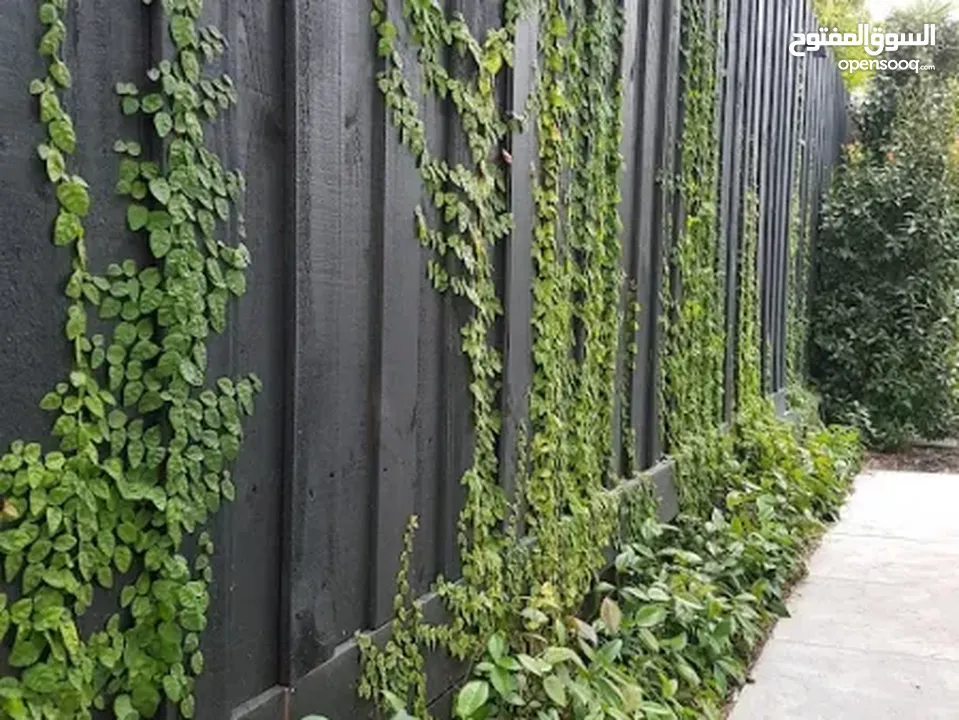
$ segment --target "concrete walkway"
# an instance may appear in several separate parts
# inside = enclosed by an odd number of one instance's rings
[[[860,476],[840,522],[832,528],[811,561],[809,577],[797,587],[788,605],[792,616],[779,622],[753,672],[754,683],[746,686],[730,717],[734,720],[959,720],[959,475],[894,472],[877,472]]]

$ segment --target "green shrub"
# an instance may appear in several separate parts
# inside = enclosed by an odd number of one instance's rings
[[[805,551],[837,512],[862,457],[857,431],[821,425],[809,412],[797,426],[776,419],[768,407],[749,409],[732,433],[725,500],[706,518],[686,514],[667,526],[648,518],[639,523],[635,535],[626,539],[616,559],[614,578],[597,584],[598,610],[587,621],[577,618],[555,619],[531,605],[523,614],[523,630],[508,637],[494,634],[471,679],[459,693],[453,710],[463,720],[624,720],[636,718],[718,718],[733,689],[741,685],[754,650],[776,618],[785,614],[784,594],[803,572]],[[399,704],[396,717],[408,718]]]
[[[846,164],[838,170],[824,208],[816,251],[816,273],[811,322],[812,337],[811,369],[829,419],[859,425],[874,446],[897,446],[916,436],[939,438],[953,430],[957,413],[956,378],[959,272],[959,196],[952,154],[956,138],[955,97],[941,86],[924,83],[907,91],[899,101],[900,110],[889,137],[879,148],[853,147],[848,151]]]

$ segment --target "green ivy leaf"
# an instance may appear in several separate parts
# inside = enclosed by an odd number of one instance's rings
[[[153,195],[160,203],[165,205],[169,202],[171,194],[170,186],[165,178],[161,177],[158,177],[151,180],[149,184],[150,191]]]
[[[59,16],[56,6],[53,4],[48,2],[42,4],[39,9],[39,18],[42,24],[47,25],[52,25],[58,20]]]
[[[173,121],[170,115],[166,112],[158,112],[154,117],[154,126],[160,138],[166,138],[173,128]]]
[[[192,83],[198,82],[200,77],[200,66],[195,53],[189,50],[185,50],[180,53],[180,64],[187,79]]]
[[[21,668],[28,668],[35,665],[38,661],[45,647],[45,643],[42,636],[21,629],[17,634],[16,639],[12,648],[8,661],[12,667]]]
[[[68,212],[76,216],[83,217],[88,214],[90,207],[90,198],[85,183],[81,180],[77,178],[61,182],[57,188],[57,197],[62,207]]]
[[[46,516],[48,533],[52,538],[59,529],[63,518],[63,511],[58,507],[49,505],[46,509]],[[56,549],[56,544],[54,546]]]
[[[69,88],[72,84],[72,76],[67,66],[61,60],[57,60],[51,64],[48,70],[51,77],[63,88]]]
[[[161,701],[161,697],[159,692],[153,684],[145,678],[141,678],[139,682],[134,684],[131,700],[134,707],[142,717],[152,718],[156,713]]]
[[[163,96],[157,93],[151,93],[144,97],[141,102],[141,107],[144,112],[148,114],[154,114],[164,107],[164,103]]]
[[[180,702],[180,711],[183,715],[183,716],[189,720],[194,717],[195,707],[195,701],[193,695],[189,695]]]
[[[132,563],[132,552],[128,546],[118,544],[114,552],[114,562],[118,571],[122,573],[128,572]]]
[[[240,270],[232,269],[227,271],[225,277],[226,285],[231,292],[238,297],[243,295],[246,291],[246,280],[245,273]]]
[[[179,371],[181,376],[186,382],[195,387],[200,387],[203,383],[204,379],[202,371],[191,361],[187,359],[181,359],[179,366]]]
[[[19,573],[24,561],[24,557],[22,552],[7,553],[4,559],[4,569],[5,579],[7,583],[12,583]]]
[[[121,105],[122,111],[124,115],[132,115],[138,112],[140,108],[140,102],[137,97],[127,96],[122,98]]]
[[[49,411],[59,409],[62,403],[62,398],[59,394],[52,392],[47,394],[41,399],[40,406],[41,409]]]
[[[146,226],[149,215],[149,211],[145,206],[135,204],[128,207],[127,214],[127,220],[130,229],[135,232],[141,230]]]
[[[154,257],[158,259],[165,257],[169,252],[172,247],[172,236],[168,230],[162,229],[151,232],[150,237],[150,248]]]
[[[24,670],[21,676],[21,682],[25,688],[37,693],[47,695],[52,694],[57,688],[61,680],[61,672],[57,670],[54,666],[44,663],[34,664]]]
[[[51,122],[48,127],[50,138],[56,146],[64,152],[71,154],[75,151],[76,145],[76,136],[75,131],[71,122],[68,117],[64,117]]]
[[[114,701],[113,710],[116,720],[138,720],[138,713],[134,710],[130,696],[125,694],[121,694],[116,696]]]

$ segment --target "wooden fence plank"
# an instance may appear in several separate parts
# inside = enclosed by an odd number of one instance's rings
[[[674,179],[680,170],[681,162],[682,112],[681,81],[683,69],[681,41],[681,0],[663,0],[664,12],[661,71],[664,75],[662,95],[664,111],[658,139],[663,178]],[[679,194],[669,185],[660,183],[657,205],[659,231],[655,233],[651,249],[653,256],[650,288],[654,288],[650,302],[653,317],[659,318],[663,310],[660,290],[668,265],[668,258],[684,220]],[[652,466],[661,458],[665,450],[660,387],[661,381],[660,368],[665,339],[658,324],[653,328],[655,333],[650,344],[650,383],[653,389],[648,394],[647,466]]]
[[[643,41],[647,19],[648,7],[637,0],[624,0],[623,9],[624,24],[621,69],[623,88],[622,137],[620,151],[625,163],[620,179],[620,213],[623,226],[621,234],[621,263],[625,280],[620,307],[621,316],[628,322],[634,305],[640,302],[638,267],[639,258],[638,233],[643,210],[650,207],[642,204],[639,195],[641,180],[639,157],[642,147],[641,123],[642,123],[646,53]],[[631,454],[636,455],[636,429],[631,399],[636,381],[635,377],[645,363],[637,356],[632,368],[627,365],[630,346],[637,342],[637,334],[624,322],[617,356],[614,449],[614,465],[617,475],[622,475],[624,464],[624,443],[632,443]],[[625,414],[629,419],[627,423],[621,422]]]
[[[288,438],[290,463],[285,494],[288,583],[284,624],[287,659],[283,679],[290,682],[330,656],[337,645],[368,621],[370,506],[375,457],[373,441],[376,424],[368,412],[373,403],[371,376],[379,362],[368,342],[379,312],[372,304],[383,259],[373,243],[383,218],[363,212],[363,204],[383,205],[375,196],[373,128],[380,128],[379,146],[386,143],[383,115],[374,113],[372,93],[357,93],[346,107],[342,99],[374,74],[372,38],[361,30],[358,8],[323,8],[314,0],[297,0],[288,6],[288,37],[292,38],[288,132],[292,184],[289,233],[293,239],[288,272],[293,273],[291,307],[296,327],[291,335]]]
[[[500,445],[501,482],[511,497],[514,493],[517,443],[524,424],[528,419],[528,392],[533,370],[531,355],[532,341],[531,319],[532,309],[532,241],[535,225],[535,209],[533,203],[533,175],[536,156],[535,118],[529,117],[524,132],[514,133],[511,138],[510,192],[514,226],[505,248],[505,319],[503,416],[504,427]],[[514,113],[522,113],[535,86],[535,62],[537,55],[538,17],[523,17],[518,23],[514,63],[509,90],[510,107]]]
[[[723,158],[720,179],[720,226],[719,259],[724,275],[724,307],[726,342],[723,378],[723,421],[731,420],[734,398],[734,356],[731,351],[735,346],[737,304],[736,300],[739,277],[736,259],[739,247],[739,205],[742,143],[741,124],[741,99],[743,54],[746,39],[742,36],[742,18],[749,4],[738,0],[732,0],[728,3],[726,26],[726,59],[724,73],[722,138]]]
[[[207,6],[208,17],[229,38],[248,38],[232,45],[223,60],[243,100],[207,133],[207,143],[224,158],[224,164],[242,171],[251,190],[245,200],[248,245],[254,260],[247,277],[249,295],[229,308],[228,334],[211,339],[208,352],[211,373],[234,376],[255,370],[264,381],[264,391],[256,398],[256,413],[244,423],[242,454],[235,468],[236,499],[215,516],[209,530],[216,539],[216,550],[211,561],[213,576],[209,622],[201,641],[206,669],[197,682],[197,703],[213,717],[225,717],[233,707],[278,683],[281,643],[276,627],[281,608],[283,488],[286,365],[281,351],[292,327],[287,314],[288,303],[284,293],[275,291],[288,269],[285,254],[277,251],[275,239],[285,237],[286,173],[283,164],[272,161],[285,156],[284,122],[284,55],[271,50],[284,42],[284,18],[281,0],[225,2],[217,0]]]
[[[652,410],[657,382],[654,356],[658,335],[658,296],[660,285],[653,268],[654,248],[661,246],[658,235],[662,234],[662,196],[661,173],[662,151],[658,141],[663,120],[662,109],[664,45],[664,19],[667,15],[664,0],[651,0],[645,6],[644,24],[639,33],[643,50],[643,68],[639,116],[637,122],[640,134],[635,162],[636,188],[634,212],[638,213],[635,232],[635,263],[633,271],[636,278],[639,307],[636,366],[631,387],[631,421],[636,434],[636,459],[641,468],[652,465],[652,436],[659,431]]]

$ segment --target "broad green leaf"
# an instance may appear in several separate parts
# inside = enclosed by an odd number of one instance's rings
[[[656,605],[648,605],[639,609],[632,620],[632,624],[644,628],[653,627],[663,622],[667,616],[667,611],[662,606]]]
[[[164,104],[163,96],[157,93],[152,93],[143,97],[141,104],[141,108],[145,113],[152,114],[160,110]]]
[[[485,705],[489,697],[489,685],[485,681],[477,680],[473,680],[465,685],[459,692],[457,696],[455,710],[457,717],[463,720],[473,717],[476,712]]]
[[[179,371],[181,376],[186,382],[195,387],[200,387],[203,383],[204,378],[202,372],[194,363],[187,359],[181,359],[179,366]]]
[[[613,633],[618,633],[622,619],[622,613],[617,603],[610,597],[608,596],[603,599],[600,609],[600,616],[609,631]]]
[[[129,547],[125,545],[118,545],[114,552],[114,561],[118,571],[121,573],[126,573],[130,568],[132,561],[132,553]]]
[[[139,231],[145,227],[149,216],[149,211],[145,206],[133,204],[129,206],[127,210],[127,219],[129,227],[132,231]]]
[[[165,257],[169,252],[172,247],[173,239],[169,231],[165,229],[159,229],[150,233],[150,248],[154,257],[159,259]]]
[[[65,117],[60,119],[52,121],[48,127],[51,139],[56,146],[64,152],[69,154],[75,151],[77,138],[72,124],[68,118]]]
[[[41,399],[40,408],[44,410],[54,410],[59,409],[62,403],[62,398],[59,394],[52,392],[47,394]]]
[[[562,681],[556,676],[551,675],[544,678],[543,683],[543,687],[546,693],[555,705],[565,708],[567,703],[566,688]]]
[[[113,710],[116,720],[137,720],[139,716],[132,704],[130,696],[125,694],[121,694],[116,696],[114,701]]]

